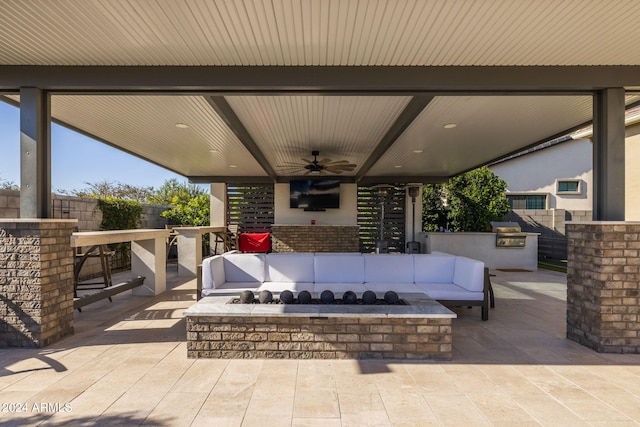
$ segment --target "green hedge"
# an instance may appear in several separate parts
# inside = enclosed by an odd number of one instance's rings
[[[97,199],[99,209],[102,211],[103,218],[100,228],[102,230],[115,230],[134,229],[138,228],[141,222],[142,207],[139,201],[127,200],[109,197]],[[109,248],[116,253],[113,265],[113,269],[126,269],[130,267],[131,260],[130,256],[131,246],[130,242],[109,245]]]

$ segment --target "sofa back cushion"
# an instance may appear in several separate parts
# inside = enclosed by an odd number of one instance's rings
[[[310,283],[314,281],[314,257],[313,253],[271,253],[266,255],[266,281],[275,282],[305,282]]]
[[[414,266],[413,258],[409,255],[387,254],[363,254],[365,270],[365,283],[413,283],[414,279],[414,274],[413,270]]]
[[[226,282],[264,282],[265,278],[265,254],[251,254],[233,253],[233,254],[224,254],[224,270]]]
[[[484,263],[476,260],[460,256],[455,256],[455,271],[453,281],[455,284],[470,291],[482,292],[484,288]]]
[[[453,281],[456,257],[444,255],[422,254],[413,254],[414,266],[414,277],[415,283],[452,283]]]
[[[222,255],[216,255],[204,259],[202,265],[202,289],[213,289],[220,286],[226,281],[224,267],[224,260]]]
[[[314,259],[315,283],[364,283],[364,260],[362,255],[355,256],[349,255],[350,256],[328,254],[327,255],[315,256]]]

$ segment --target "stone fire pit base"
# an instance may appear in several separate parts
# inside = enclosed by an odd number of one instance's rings
[[[184,313],[187,318],[187,345],[189,358],[260,358],[283,359],[415,359],[452,360],[452,338],[451,321],[456,315],[435,301],[425,298],[419,299],[403,298],[409,302],[410,306],[343,306],[261,305],[231,305],[222,303],[219,297],[206,297]]]

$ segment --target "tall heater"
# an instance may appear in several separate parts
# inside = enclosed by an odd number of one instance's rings
[[[419,241],[415,241],[415,217],[416,201],[416,197],[419,195],[420,187],[414,186],[408,187],[408,193],[412,200],[413,215],[412,222],[412,241],[406,243],[408,254],[417,254],[421,252],[421,246]]]

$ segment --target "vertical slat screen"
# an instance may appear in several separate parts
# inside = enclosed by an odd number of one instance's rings
[[[227,221],[229,225],[238,225],[238,232],[263,232],[270,231],[274,220],[274,188],[273,184],[227,184]]]
[[[376,242],[380,237],[381,205],[381,199],[377,194],[376,187],[362,187],[358,186],[358,224],[360,228],[360,251],[364,253],[375,252]],[[405,253],[405,191],[403,187],[393,187],[388,189],[388,193],[384,198],[384,215],[383,240],[387,240],[390,253]]]

